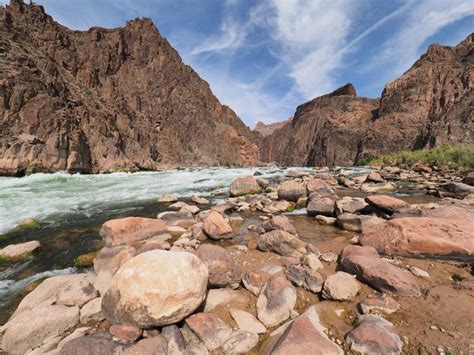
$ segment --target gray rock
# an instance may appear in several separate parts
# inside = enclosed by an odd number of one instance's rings
[[[288,276],[294,284],[305,289],[314,293],[317,293],[321,291],[323,283],[323,278],[316,270],[312,269],[307,266],[303,265],[289,265],[287,269]]]

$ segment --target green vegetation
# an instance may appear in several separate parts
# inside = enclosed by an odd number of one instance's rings
[[[98,253],[98,251],[94,251],[86,254],[84,254],[75,258],[74,263],[75,267],[79,268],[83,268],[92,267],[93,265],[94,260]]]
[[[360,161],[358,165],[378,165],[382,164],[391,165],[403,164],[414,165],[417,163],[422,163],[434,166],[446,166],[450,168],[457,168],[461,167],[468,168],[474,168],[474,144],[463,144],[465,145],[447,146],[439,146],[431,149],[427,149],[411,151],[404,151],[375,158],[367,158]]]

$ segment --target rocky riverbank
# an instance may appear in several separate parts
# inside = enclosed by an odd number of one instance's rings
[[[350,174],[341,169],[301,172],[295,171],[268,179],[252,176],[237,178],[229,187],[228,193],[215,201],[197,196],[184,201],[170,195],[161,196],[159,203],[167,208],[155,218],[133,217],[110,220],[103,224],[100,232],[104,246],[95,256],[92,269],[83,268],[81,273],[51,277],[42,282],[23,299],[10,319],[2,328],[2,351],[11,354],[234,354],[238,353],[263,354],[348,354],[451,353],[468,354],[474,350],[472,335],[474,312],[472,305],[474,294],[474,196],[473,175],[463,171],[435,170],[430,166],[419,165],[411,169],[388,167],[377,169],[368,174]],[[31,242],[27,245],[9,245],[0,254],[16,257],[35,252]]]

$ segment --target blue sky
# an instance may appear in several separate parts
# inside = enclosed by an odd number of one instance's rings
[[[468,0],[168,0],[36,0],[60,23],[74,29],[87,29],[92,26],[113,27],[123,26],[127,19],[138,17],[151,17],[161,33],[179,52],[186,63],[191,65],[209,84],[221,102],[232,107],[251,128],[258,120],[268,123],[285,119],[292,115],[299,104],[330,91],[351,81],[361,96],[379,97],[385,83],[395,79],[412,65],[431,43],[456,44],[474,30],[474,1]]]

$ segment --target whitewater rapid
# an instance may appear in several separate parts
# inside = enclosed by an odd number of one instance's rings
[[[35,174],[21,178],[7,177],[0,177],[0,233],[12,229],[20,222],[29,218],[48,224],[75,218],[88,218],[106,211],[110,213],[126,213],[128,208],[147,202],[155,200],[162,194],[171,193],[179,197],[186,197],[195,194],[202,195],[214,188],[226,189],[233,179],[240,176],[251,175],[258,170],[268,177],[274,175],[282,173],[283,169],[244,169],[209,168],[205,169],[190,169],[161,172],[118,173],[98,175],[86,175],[61,173],[49,174]]]

